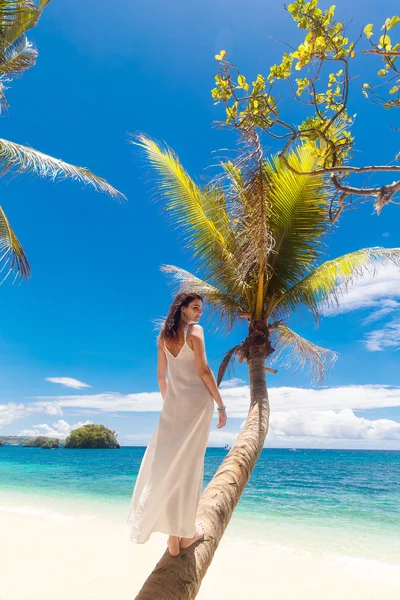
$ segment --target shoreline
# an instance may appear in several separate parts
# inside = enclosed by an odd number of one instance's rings
[[[329,521],[323,518],[306,519],[299,509],[298,515],[290,517],[273,513],[268,516],[254,507],[237,505],[224,536],[250,544],[254,544],[271,549],[280,547],[295,551],[306,552],[313,556],[323,556],[338,557],[342,559],[368,560],[390,565],[400,565],[400,529],[391,527],[384,530],[372,529],[367,521],[362,529],[359,522],[350,521],[340,522],[336,519]],[[72,494],[48,493],[31,488],[29,492],[18,489],[0,487],[0,513],[18,514],[22,516],[41,517],[55,521],[64,521],[97,522],[113,524],[118,527],[126,524],[130,498],[77,493]]]

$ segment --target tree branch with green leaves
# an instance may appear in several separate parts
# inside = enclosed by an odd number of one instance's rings
[[[376,186],[354,185],[353,180],[355,176],[388,172],[400,173],[400,166],[396,164],[357,166],[350,164],[354,156],[355,139],[351,131],[355,115],[348,115],[349,95],[357,89],[353,72],[357,49],[363,39],[362,33],[354,40],[349,39],[345,23],[335,20],[335,5],[324,11],[318,5],[318,0],[297,0],[285,8],[291,15],[298,28],[306,32],[302,43],[291,52],[284,53],[280,63],[272,65],[266,75],[258,74],[251,84],[238,67],[229,61],[224,49],[215,57],[219,64],[212,96],[216,104],[221,103],[225,105],[226,118],[225,123],[246,136],[255,128],[262,131],[282,146],[279,155],[288,169],[304,176],[328,174],[333,194],[330,216],[331,222],[335,222],[343,211],[353,206],[354,202],[361,199],[372,199],[377,213],[386,205],[394,202],[394,198],[400,190],[400,180]],[[372,43],[373,27],[370,23],[364,29],[364,37],[372,47],[359,52],[379,55],[384,62],[386,68],[377,72],[391,87],[389,94],[392,98],[381,103],[388,109],[400,106],[398,79],[399,71],[396,62],[400,49],[400,44],[393,44],[387,32],[398,25],[400,18],[396,16],[386,20],[378,44]],[[279,87],[283,81],[287,84],[292,98],[303,105],[309,114],[299,123],[294,124],[284,117]],[[312,172],[298,171],[289,161],[290,149],[299,140],[314,153],[318,163]],[[375,93],[373,86],[365,82],[361,88],[363,95],[369,99]],[[293,76],[297,70],[300,76]]]

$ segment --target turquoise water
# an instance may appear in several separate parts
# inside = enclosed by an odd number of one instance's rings
[[[264,449],[236,509],[226,534],[249,539],[262,543],[278,543],[284,546],[298,546],[314,552],[320,551],[371,557],[391,562],[400,562],[400,451],[369,451]],[[135,480],[145,448],[139,447],[123,447],[118,450],[49,450],[6,446],[0,448],[0,508],[8,508],[12,497],[14,507],[18,505],[47,507],[64,511],[101,514],[125,522]],[[208,483],[226,454],[226,449],[208,448],[206,453],[204,487]]]

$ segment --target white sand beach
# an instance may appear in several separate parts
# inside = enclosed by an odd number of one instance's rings
[[[0,600],[82,600],[132,600],[166,548],[166,536],[155,532],[146,544],[140,545],[130,542],[128,525],[107,517],[51,510],[26,502],[22,505],[13,505],[0,497]],[[400,593],[400,566],[371,560],[335,556],[328,553],[312,553],[271,543],[245,541],[237,536],[231,522],[202,584],[198,598],[202,600],[219,600],[223,598],[238,600],[248,596],[254,600],[263,600],[267,597],[282,600],[288,599],[349,600],[398,600]]]

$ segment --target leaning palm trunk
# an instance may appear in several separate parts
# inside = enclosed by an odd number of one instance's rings
[[[205,532],[204,541],[183,551],[179,557],[171,557],[167,549],[137,596],[135,600],[190,600],[196,597],[204,577],[216,551],[234,510],[247,483],[262,450],[268,429],[270,411],[267,392],[265,372],[265,354],[255,353],[249,358],[248,363],[250,386],[250,409],[243,429],[212,479],[202,494],[197,515],[203,524]]]

